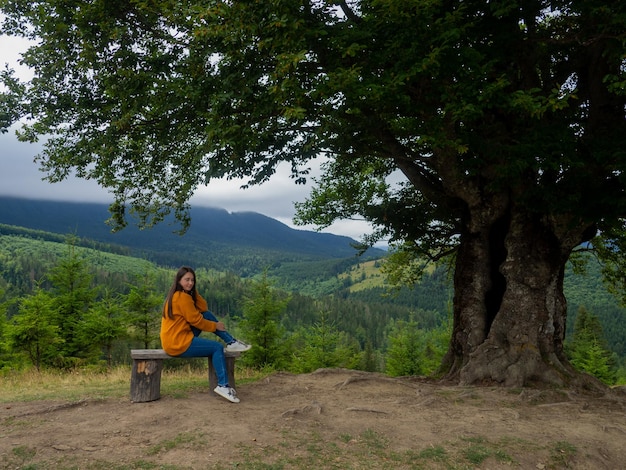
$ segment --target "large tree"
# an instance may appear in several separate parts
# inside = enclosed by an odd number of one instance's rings
[[[601,233],[621,233],[626,209],[624,182],[626,138],[625,105],[626,2],[583,0],[560,1],[482,0],[247,0],[2,0],[5,31],[37,39],[24,58],[35,76],[25,89],[6,79],[9,90],[1,101],[12,105],[1,117],[24,116],[34,119],[22,132],[25,139],[47,136],[46,147],[39,161],[51,181],[62,179],[72,170],[113,190],[116,199],[111,208],[114,222],[123,227],[130,206],[142,223],[158,222],[171,209],[186,224],[189,198],[197,187],[221,176],[248,177],[251,184],[266,182],[280,162],[290,163],[296,183],[307,177],[308,160],[324,157],[324,174],[307,203],[299,207],[299,219],[325,225],[338,218],[363,216],[378,229],[371,237],[389,237],[410,253],[435,258],[455,251],[453,336],[445,364],[448,376],[462,383],[499,383],[516,386],[539,382],[570,385],[578,377],[563,353],[567,307],[563,292],[563,269],[572,251]]]

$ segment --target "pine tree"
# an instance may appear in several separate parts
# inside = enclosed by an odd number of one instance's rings
[[[289,346],[285,338],[285,329],[280,323],[281,314],[286,308],[289,298],[280,298],[277,291],[273,289],[272,285],[267,276],[266,271],[260,280],[252,284],[251,292],[244,300],[243,312],[244,318],[239,325],[244,338],[253,345],[252,349],[243,355],[242,362],[247,365],[254,367],[282,368],[288,363],[289,353]]]
[[[446,350],[447,342],[449,341],[451,326],[447,324],[433,330],[425,330],[420,328],[418,322],[412,319],[408,321],[399,321],[392,325],[391,331],[388,336],[389,346],[386,357],[386,372],[393,376],[416,375],[430,375],[436,371]]]
[[[131,331],[131,338],[140,342],[146,349],[151,347],[159,337],[159,331],[163,301],[163,295],[155,292],[152,287],[154,285],[153,276],[147,274],[136,286],[131,286],[130,291],[123,302],[124,307],[128,313],[128,320]]]
[[[22,299],[20,303],[19,312],[14,316],[6,327],[5,336],[10,347],[15,351],[23,353],[27,356],[29,361],[39,370],[44,366],[56,363],[59,347],[63,342],[59,328],[54,322],[55,318],[54,311],[54,300],[43,290],[37,289],[35,293]]]
[[[418,328],[418,324],[413,320],[407,321],[399,321],[394,324],[388,337],[389,345],[386,357],[386,373],[392,376],[421,375],[425,374],[421,363],[422,353],[422,331]]]
[[[375,372],[380,370],[379,365],[379,357],[378,352],[374,349],[370,340],[367,340],[361,358],[359,369],[364,371]]]
[[[302,373],[310,372],[320,368],[331,368],[340,367],[354,369],[358,366],[361,356],[359,352],[358,344],[355,340],[351,341],[347,333],[338,330],[333,322],[329,321],[327,312],[322,311],[318,322],[307,328],[303,328],[297,336],[297,345],[292,365],[293,372]]]
[[[52,292],[54,299],[54,308],[56,316],[55,322],[63,339],[59,351],[59,367],[70,367],[84,361],[89,358],[87,352],[91,350],[91,343],[82,341],[79,335],[79,329],[86,313],[91,306],[96,296],[96,290],[91,287],[91,276],[88,271],[85,261],[79,258],[76,252],[73,240],[68,239],[68,255],[61,259],[58,265],[51,269],[48,275],[53,287]]]
[[[93,305],[85,314],[78,330],[78,337],[81,343],[89,346],[90,351],[94,351],[93,356],[100,355],[101,350],[104,355],[109,369],[112,367],[113,359],[112,354],[114,342],[125,335],[128,319],[124,311],[120,306],[121,303],[118,295],[112,295],[107,291],[102,299]]]
[[[573,366],[596,377],[605,383],[611,385],[615,383],[617,370],[615,355],[609,350],[598,317],[589,312],[585,307],[581,306],[578,311],[574,326],[572,338],[566,345],[566,352]]]
[[[7,312],[6,303],[0,303],[0,370],[2,369],[5,362],[10,362],[10,355],[8,345],[8,339],[6,336],[7,332],[8,324]],[[4,294],[4,290],[0,289],[0,298],[3,298]]]

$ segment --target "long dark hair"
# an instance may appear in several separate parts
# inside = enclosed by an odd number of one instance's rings
[[[196,301],[196,275],[194,270],[191,267],[185,266],[180,267],[170,288],[165,301],[164,306],[163,313],[163,317],[167,316],[171,319],[173,319],[172,303],[172,299],[175,292],[183,290],[179,282],[187,273],[192,273],[194,280],[194,284],[191,291],[187,293],[189,293],[192,297],[195,305]]]

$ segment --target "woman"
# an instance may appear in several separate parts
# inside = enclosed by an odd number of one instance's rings
[[[229,385],[224,354],[224,347],[220,342],[198,337],[202,331],[213,332],[226,343],[226,350],[240,352],[249,350],[251,346],[235,339],[227,332],[224,323],[219,321],[208,309],[207,301],[195,290],[196,278],[194,270],[189,267],[183,266],[178,271],[164,304],[160,335],[162,346],[166,353],[172,356],[183,357],[211,357],[216,372],[218,385],[213,392],[236,404],[240,401],[234,389]]]

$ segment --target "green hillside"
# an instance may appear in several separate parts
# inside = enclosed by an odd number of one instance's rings
[[[113,233],[105,222],[110,216],[107,204],[43,201],[4,197],[0,197],[0,223],[4,228],[21,227],[44,234],[59,236],[70,234],[89,243],[107,245],[106,251],[112,247],[124,247],[127,254],[152,261],[161,266],[175,267],[186,265],[232,271],[244,277],[254,275],[269,267],[289,263],[316,262],[326,260],[356,259],[355,241],[347,237],[311,231],[293,229],[272,218],[250,212],[230,213],[222,209],[195,206],[191,211],[192,225],[183,236],[175,232],[180,228],[172,220],[168,219],[149,229],[141,230],[131,224],[123,230]],[[385,251],[371,248],[365,256],[372,258],[384,256]]]
[[[390,292],[380,271],[381,258],[363,261],[355,258],[310,261],[305,259],[290,261],[276,262],[266,268],[268,274],[278,286],[286,291],[316,298],[332,296],[370,304],[377,304],[404,309],[406,314],[415,309],[438,312],[441,319],[450,314],[452,291],[449,275],[442,269],[434,270],[412,289],[404,288],[398,291]],[[586,274],[575,274],[568,268],[564,283],[569,313],[567,334],[571,333],[578,308],[583,306],[600,318],[612,350],[626,358],[626,311],[608,291],[603,284],[600,266],[595,258],[589,257]],[[2,259],[2,275],[5,282],[10,274],[23,270],[31,273],[30,278],[37,279],[68,250],[66,242],[68,235],[58,234],[18,227],[0,225],[0,255]],[[112,276],[130,277],[145,274],[146,271],[160,269],[157,263],[129,255],[131,250],[127,247],[96,242],[88,239],[75,239],[77,250],[87,258],[95,271],[108,273]],[[240,269],[253,277],[259,273],[257,265],[254,269],[242,259]],[[218,273],[229,272],[216,269],[209,262],[198,260],[197,267]],[[22,280],[13,279],[18,287],[23,289]]]
[[[381,259],[345,258],[311,259],[294,257],[284,257],[265,267],[265,272],[284,297],[291,296],[281,322],[287,331],[295,333],[302,327],[309,327],[319,322],[322,312],[326,321],[359,343],[362,349],[367,344],[381,352],[387,347],[387,338],[391,327],[398,321],[415,321],[421,328],[432,329],[441,326],[451,313],[452,288],[449,273],[442,268],[434,269],[427,273],[418,285],[390,292],[380,271]],[[14,226],[0,225],[0,300],[9,318],[17,312],[17,299],[33,292],[35,287],[51,288],[46,274],[71,251],[88,266],[94,284],[99,290],[127,294],[130,287],[140,279],[150,277],[152,289],[160,299],[165,296],[174,271],[171,266],[162,266],[148,259],[131,255],[133,250],[125,246],[94,241],[90,239]],[[587,271],[583,276],[568,269],[565,280],[565,291],[569,307],[568,330],[569,335],[579,307],[583,306],[599,318],[610,348],[623,360],[626,356],[626,311],[604,287],[601,277],[601,266],[590,256]],[[243,276],[229,269],[217,269],[208,257],[204,263],[199,259],[195,266],[199,274],[199,289],[205,293],[212,310],[235,321],[242,316],[242,305],[249,292],[250,282],[260,276],[259,263],[246,264],[246,258],[241,256],[239,270],[248,274]]]

